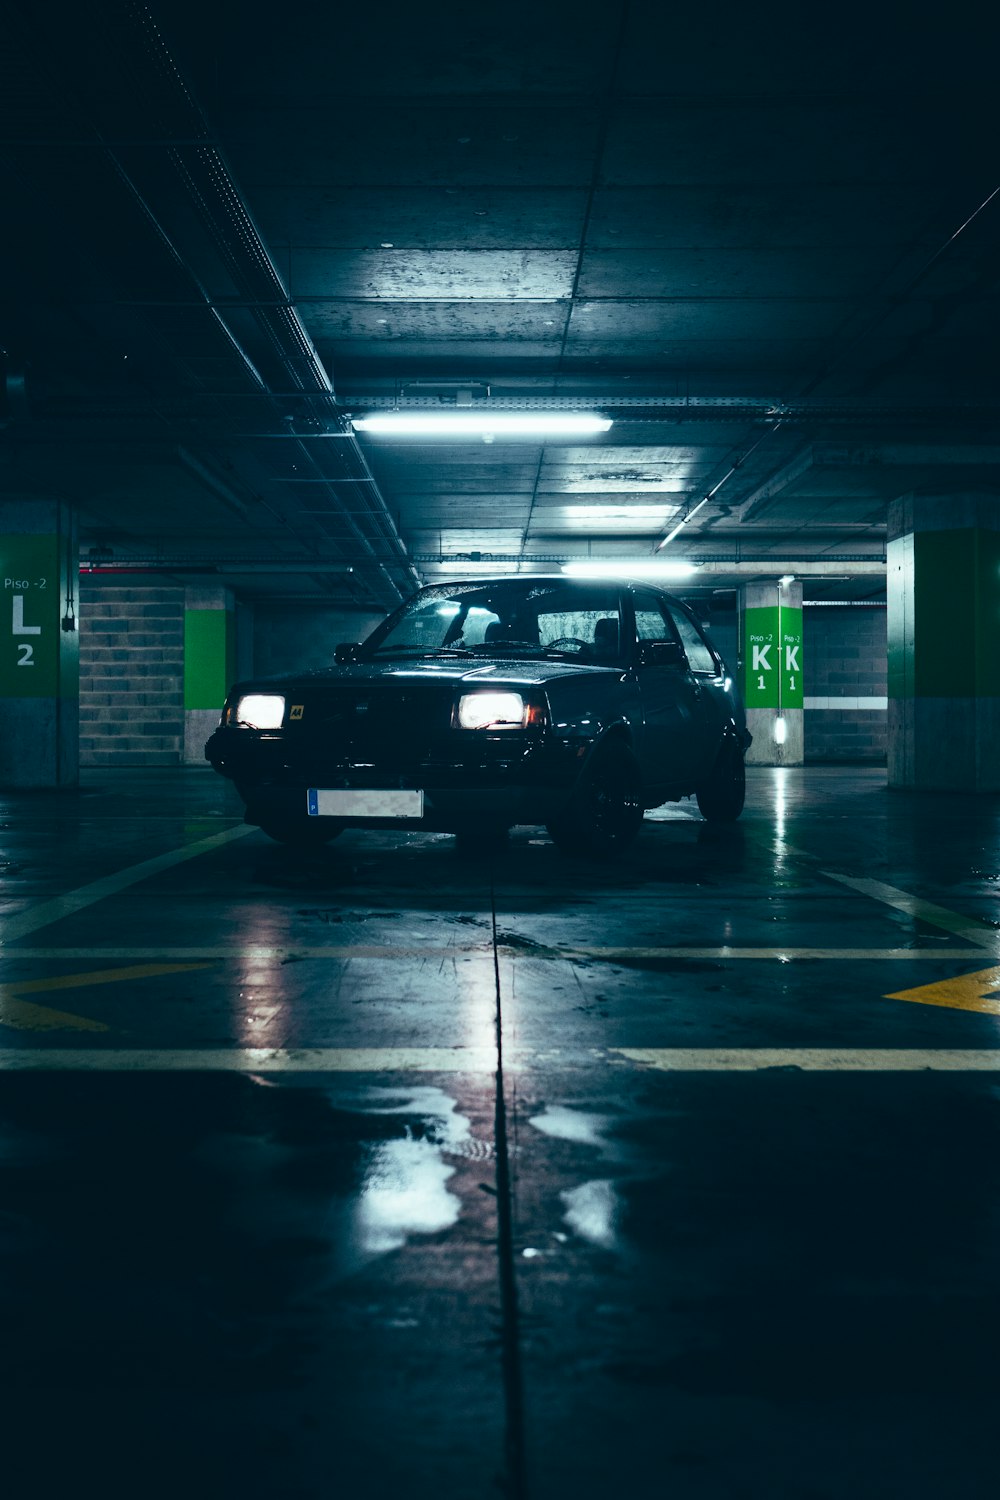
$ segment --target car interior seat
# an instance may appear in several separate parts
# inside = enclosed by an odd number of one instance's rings
[[[617,619],[607,617],[596,620],[594,628],[594,649],[597,656],[604,658],[616,658],[619,653],[619,624]]]

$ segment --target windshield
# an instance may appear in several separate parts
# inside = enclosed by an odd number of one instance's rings
[[[559,656],[595,664],[612,665],[619,661],[621,632],[619,591],[614,584],[523,578],[482,583],[434,586],[424,589],[387,620],[364,642],[364,656],[420,655]]]

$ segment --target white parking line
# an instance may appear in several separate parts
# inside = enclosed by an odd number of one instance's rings
[[[630,1061],[666,1071],[756,1071],[786,1068],[814,1072],[1000,1071],[1000,1049],[960,1050],[864,1049],[799,1049],[793,1048],[691,1049],[617,1048],[611,1050]]]
[[[289,963],[302,960],[347,961],[358,959],[395,960],[492,959],[492,948],[487,940],[478,945],[444,945],[350,944],[294,947],[243,946],[149,947],[13,947],[0,953],[0,958],[53,961],[76,960],[141,962],[226,961]],[[807,948],[781,947],[591,946],[526,949],[501,941],[497,944],[501,956],[540,959],[623,961],[631,959],[666,960],[763,960],[780,961],[811,960],[864,962],[982,960],[983,947],[897,948]]]
[[[214,1048],[168,1049],[49,1048],[41,1047],[12,1047],[0,1051],[0,1071],[203,1072],[270,1074],[430,1072],[488,1074],[496,1070],[496,1052],[491,1048],[428,1048],[408,1047],[281,1049]],[[618,1048],[577,1053],[525,1048],[504,1051],[504,1069],[596,1067],[626,1063],[672,1072],[751,1072],[782,1069],[810,1072],[1000,1072],[1000,1048],[973,1050],[742,1048]]]
[[[974,918],[965,917],[937,904],[929,902],[891,885],[872,879],[852,877],[823,870],[826,877],[904,913],[938,927],[992,952],[1000,950],[1000,934]]]
[[[257,830],[246,826],[240,825],[191,843],[179,849],[154,857],[39,904],[20,914],[4,918],[2,924],[2,943],[6,945],[76,913],[105,898],[172,867]]]

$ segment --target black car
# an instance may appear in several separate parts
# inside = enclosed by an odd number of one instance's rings
[[[706,819],[729,821],[738,817],[744,802],[744,752],[750,742],[742,707],[724,663],[684,603],[643,584],[522,575],[423,587],[360,644],[337,647],[335,666],[301,675],[244,682],[234,687],[204,754],[216,770],[233,780],[246,805],[246,820],[283,842],[324,841],[350,826],[445,830],[477,846],[519,824],[544,824],[558,846],[573,853],[607,854],[629,842],[640,828],[643,810],[694,794]]]

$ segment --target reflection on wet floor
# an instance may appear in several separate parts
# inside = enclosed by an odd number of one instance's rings
[[[649,819],[630,857],[608,867],[563,860],[540,830],[520,830],[496,859],[462,861],[444,836],[353,834],[304,858],[252,835],[93,906],[2,952],[6,980],[30,982],[139,963],[125,947],[210,949],[192,972],[71,989],[72,1003],[107,1027],[98,1043],[146,1060],[140,1073],[0,1073],[0,1402],[6,1494],[50,1500],[98,1471],[105,1500],[155,1491],[290,1500],[478,1500],[511,1495],[507,1390],[511,1339],[501,1291],[495,1075],[495,985],[502,989],[518,1370],[523,1389],[529,1500],[586,1500],[668,1494],[675,1500],[984,1500],[996,1493],[1000,1228],[1000,1095],[989,1074],[885,1071],[895,1049],[995,1049],[997,1017],[887,999],[890,992],[984,970],[995,958],[967,944],[994,932],[1000,810],[984,801],[890,797],[876,772],[754,772],[747,818],[735,829],[709,828],[683,808]],[[10,814],[11,909],[82,883],[101,827],[113,828],[107,865],[149,855],[145,806],[160,805],[156,851],[207,833],[222,784],[190,778],[190,800],[153,780],[118,804],[110,793]],[[270,1047],[329,1050],[329,1071],[170,1074],[154,1059],[237,1045],[265,1070]],[[794,1063],[742,1074],[724,1059],[760,1047],[863,1049],[884,1059],[873,1071],[805,1072]],[[973,919],[969,939],[822,876],[823,868],[886,882]],[[614,1049],[711,1049],[718,1070],[652,1071]],[[95,1048],[94,1038],[7,1030],[7,1048]],[[789,959],[784,949],[860,950],[851,960]],[[734,959],[722,947],[767,949],[768,958]]]
[[[618,1226],[621,1215],[621,1206],[613,1181],[606,1179],[586,1181],[576,1188],[563,1190],[559,1195],[565,1206],[564,1218],[570,1229],[589,1243],[601,1249],[611,1250],[616,1248]]]
[[[402,1138],[368,1145],[354,1218],[355,1232],[362,1252],[380,1254],[400,1248],[411,1234],[433,1234],[450,1228],[458,1219],[462,1203],[447,1185],[457,1169],[445,1160],[445,1154],[463,1154],[472,1137],[471,1122],[457,1111],[456,1101],[434,1087],[409,1092],[403,1099],[389,1090],[367,1090],[367,1113],[405,1117]]]

